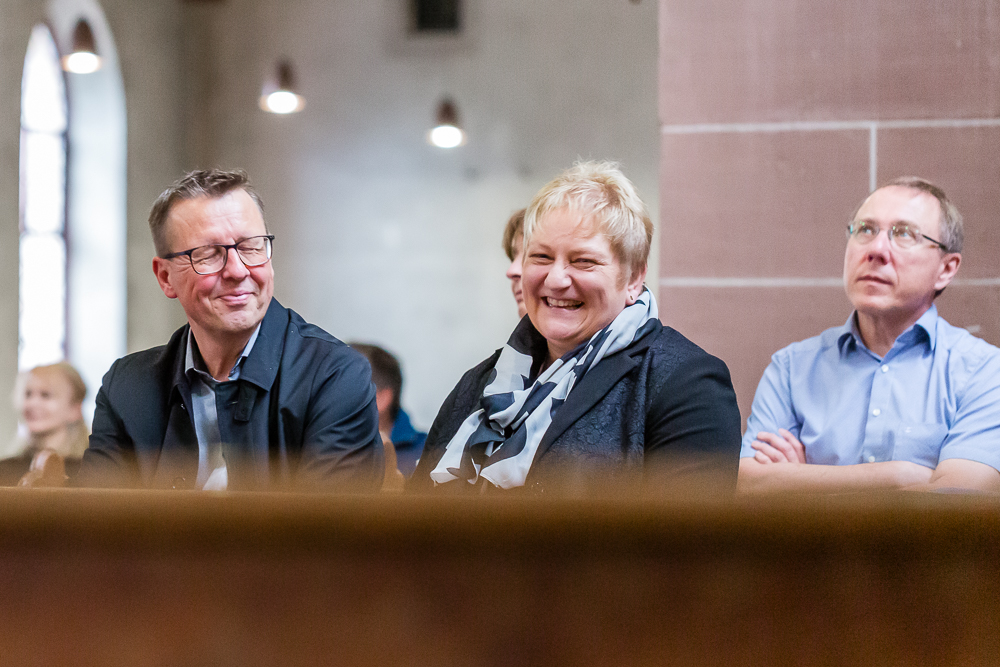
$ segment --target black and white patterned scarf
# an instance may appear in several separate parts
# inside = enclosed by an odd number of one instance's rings
[[[430,475],[436,485],[463,479],[474,485],[481,477],[498,487],[508,489],[523,486],[538,447],[556,412],[582,377],[604,358],[628,347],[655,328],[659,312],[649,289],[644,289],[636,302],[626,307],[610,324],[548,367],[532,384],[529,380],[534,359],[531,353],[546,354],[544,340],[527,317],[523,317],[502,350],[493,370],[492,377],[480,400],[480,408],[466,418],[448,444],[443,456]]]

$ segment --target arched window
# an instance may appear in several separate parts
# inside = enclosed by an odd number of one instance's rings
[[[92,415],[96,392],[107,369],[126,349],[126,122],[124,89],[113,38],[98,0],[50,0],[46,25],[35,26],[29,39],[22,82],[20,197],[20,264],[18,365],[21,369],[66,358],[79,370],[89,389],[83,406],[85,419]],[[75,26],[82,18],[91,26],[103,67],[90,74],[64,74],[58,56],[71,51]]]
[[[68,114],[65,82],[56,45],[48,28],[39,24],[32,31],[23,69],[21,105],[20,162],[20,262],[18,367],[23,369],[64,359],[66,355],[67,323],[67,260],[66,217],[67,134]]]

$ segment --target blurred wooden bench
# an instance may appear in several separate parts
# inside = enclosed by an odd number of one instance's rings
[[[994,665],[1000,643],[1000,505],[993,498],[892,495],[813,501],[774,498],[752,504],[705,505],[619,501],[454,500],[386,496],[350,498],[315,496],[4,489],[0,496],[0,664],[9,665],[506,665]]]

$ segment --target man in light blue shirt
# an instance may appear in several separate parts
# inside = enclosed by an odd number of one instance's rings
[[[743,441],[739,476],[741,491],[841,492],[878,488],[1000,490],[1000,350],[939,318],[933,300],[952,280],[960,266],[963,235],[962,217],[940,189],[925,180],[905,177],[872,192],[851,219],[844,265],[845,290],[855,310],[845,324],[776,352],[759,385]]]

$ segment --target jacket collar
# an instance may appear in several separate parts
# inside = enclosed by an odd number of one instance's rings
[[[289,311],[276,300],[272,298],[258,331],[256,340],[249,355],[243,363],[240,379],[251,383],[262,389],[270,389],[277,375],[280,360],[283,353],[284,340],[289,318]],[[186,359],[187,341],[190,334],[190,325],[186,324],[175,332],[161,354],[156,363],[172,366],[171,395],[170,400],[173,401],[175,396],[179,396],[186,404],[190,402],[190,387],[186,372]]]
[[[556,439],[599,402],[622,377],[638,366],[651,343],[662,329],[662,325],[657,329],[649,332],[637,342],[625,349],[602,360],[585,374],[579,385],[574,388],[563,405],[556,412],[537,449],[533,460],[532,467],[549,448]]]
[[[407,414],[401,408],[398,413],[389,437],[394,445],[406,444],[414,442],[418,439],[421,434],[414,428]]]
[[[212,387],[218,382],[211,377],[205,368],[204,361],[190,332],[187,338],[185,353],[185,372],[193,378],[195,374],[201,376],[203,380]],[[239,379],[245,359],[249,356],[258,337],[261,326],[259,322],[235,364],[228,374],[228,380],[235,380]]]
[[[283,353],[286,333],[290,318],[289,311],[276,300],[272,298],[259,330],[258,337],[250,354],[245,361],[241,373],[240,379],[251,383],[262,389],[269,390],[276,378]]]

